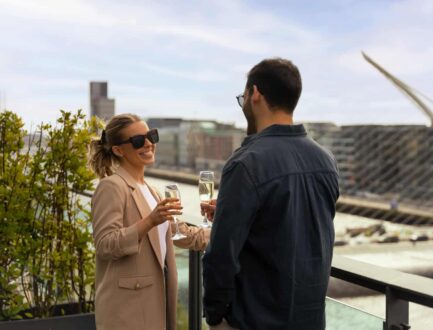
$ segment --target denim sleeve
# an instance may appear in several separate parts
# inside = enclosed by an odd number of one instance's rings
[[[207,323],[211,325],[219,324],[226,313],[232,300],[235,286],[235,275],[240,272],[239,255],[241,250],[244,245],[259,206],[259,197],[255,186],[245,166],[241,163],[234,163],[224,169],[217,201],[217,206],[211,233],[211,238],[203,259],[204,306]]]

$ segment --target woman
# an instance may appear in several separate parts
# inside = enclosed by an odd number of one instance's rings
[[[177,276],[170,223],[174,216],[181,214],[181,207],[176,199],[161,199],[154,189],[147,185],[144,178],[145,166],[155,162],[155,145],[159,139],[157,130],[150,130],[146,123],[137,116],[130,114],[116,115],[109,121],[100,139],[91,143],[89,164],[101,180],[92,198],[93,233],[96,250],[96,292],[95,311],[97,330],[113,329],[117,330],[150,329],[176,329]],[[188,237],[175,243],[180,247],[203,250],[208,239],[209,232],[181,224],[181,231]]]

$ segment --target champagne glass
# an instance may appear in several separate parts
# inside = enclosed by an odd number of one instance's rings
[[[177,184],[170,184],[165,186],[165,197],[168,198],[175,198],[179,199],[179,202],[181,199],[180,192],[178,188]],[[182,239],[188,237],[181,233],[180,233],[178,225],[178,220],[176,216],[174,216],[174,220],[176,227],[176,231],[175,235],[170,239],[175,240],[177,240]]]
[[[199,175],[199,193],[200,201],[203,202],[208,202],[208,203],[212,200],[214,193],[214,172],[210,171],[201,171]],[[208,228],[212,225],[208,222],[206,215],[205,215],[202,223],[200,226],[204,228]]]

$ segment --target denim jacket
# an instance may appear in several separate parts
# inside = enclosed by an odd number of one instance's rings
[[[204,309],[207,321],[211,325],[219,324],[224,317],[232,327],[243,329],[325,329],[325,297],[329,279],[332,257],[334,237],[333,221],[336,201],[339,195],[337,166],[333,155],[308,137],[303,125],[272,125],[261,132],[246,138],[241,147],[235,151],[224,167],[220,187],[211,238],[203,259],[204,295]]]

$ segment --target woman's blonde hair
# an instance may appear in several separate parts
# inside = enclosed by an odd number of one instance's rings
[[[122,135],[121,131],[135,122],[143,121],[139,116],[132,114],[121,114],[112,117],[107,124],[105,129],[102,132],[100,139],[93,140],[90,144],[89,157],[89,165],[96,175],[100,178],[112,175],[114,172],[114,168],[118,165],[120,158],[113,153],[112,148],[114,146],[121,142],[124,138]]]

